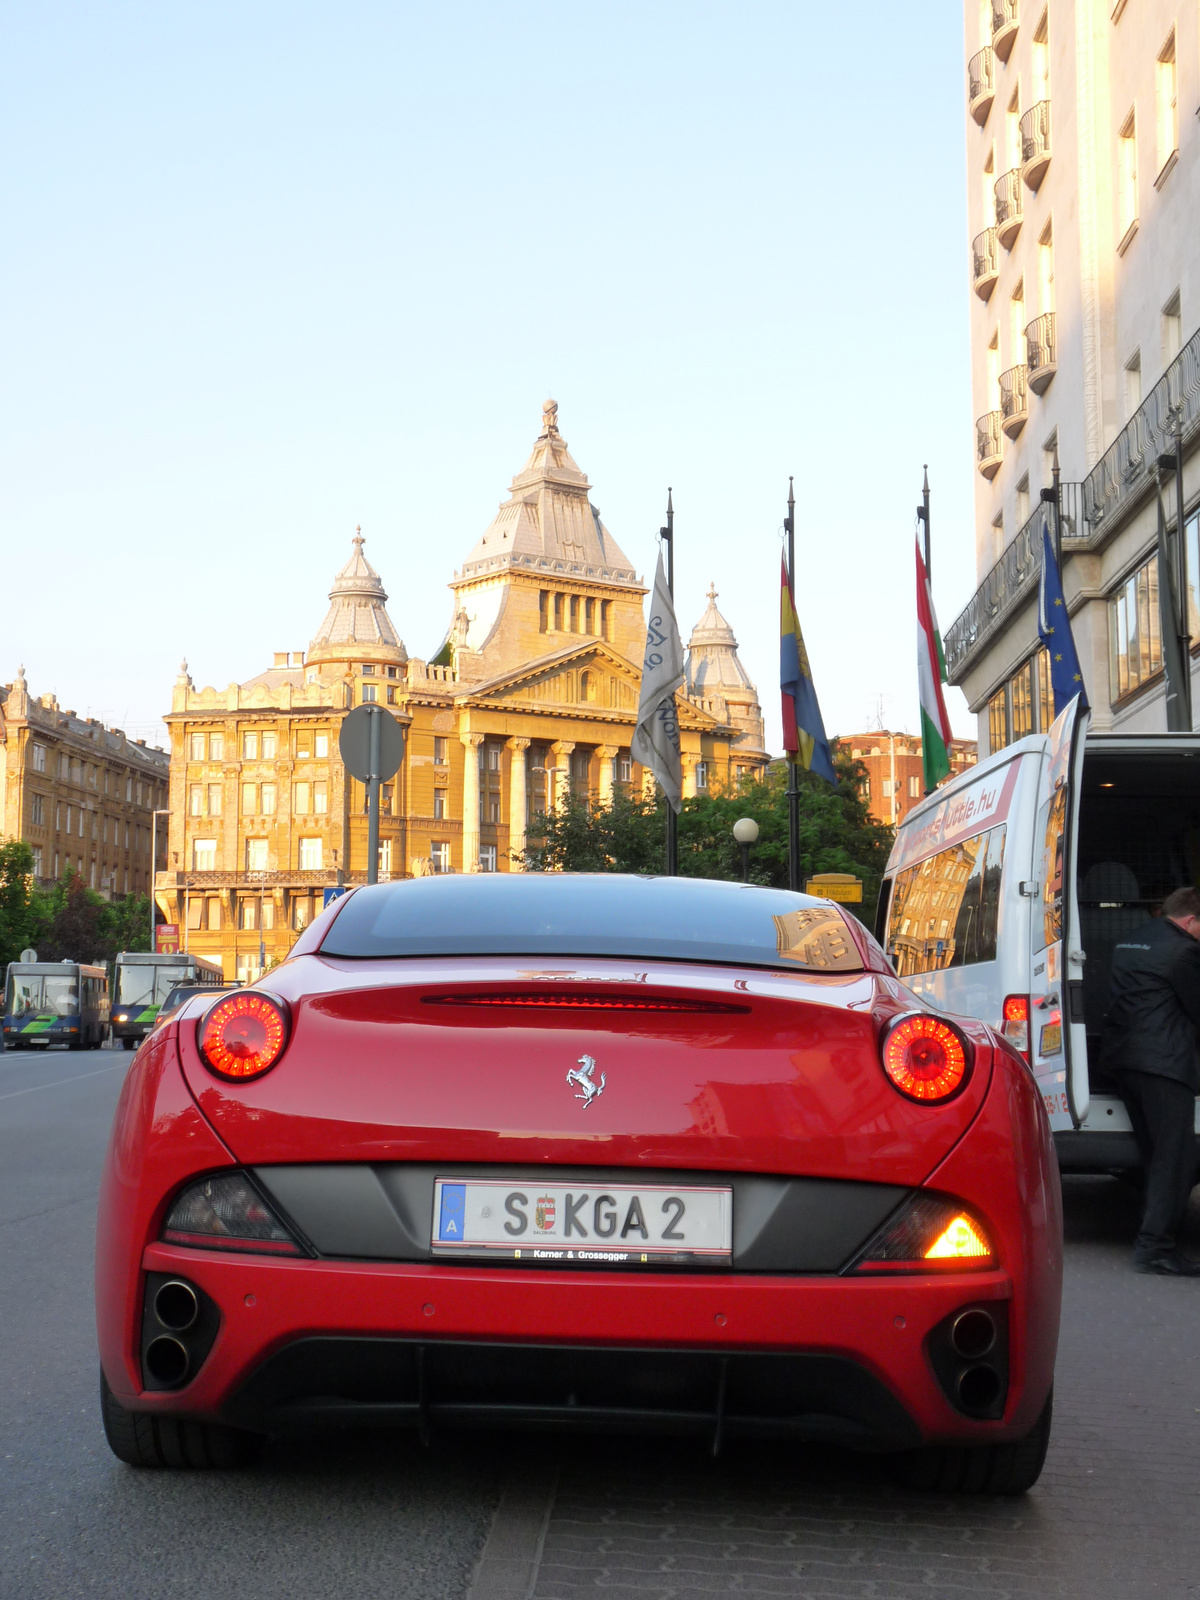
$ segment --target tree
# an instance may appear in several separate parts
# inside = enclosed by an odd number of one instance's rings
[[[651,801],[615,790],[610,804],[590,807],[584,797],[569,795],[560,809],[532,823],[522,862],[530,870],[655,873],[663,871],[665,839],[665,801],[660,793]],[[750,881],[784,889],[789,883],[786,770],[781,762],[761,779],[744,779],[728,793],[711,793],[686,800],[678,820],[679,871],[682,876],[740,879],[741,852],[732,835],[732,825],[740,816],[753,817],[761,830],[752,854]],[[820,872],[848,872],[863,879],[862,920],[871,918],[893,836],[891,828],[872,819],[862,792],[867,773],[861,763],[840,755],[834,759],[840,781],[837,789],[802,770],[799,775],[801,880]]]
[[[109,954],[114,955],[122,951],[147,952],[151,950],[150,931],[151,906],[148,896],[136,893],[114,901],[109,907],[108,934]]]
[[[0,842],[0,970],[9,962],[18,960],[23,949],[36,946],[40,923],[32,882],[33,856],[31,848],[19,839]]]
[[[105,961],[110,954],[111,907],[96,891],[87,888],[79,874],[68,871],[47,891],[41,895],[44,926],[38,947],[39,958],[50,961],[69,960],[81,962]]]

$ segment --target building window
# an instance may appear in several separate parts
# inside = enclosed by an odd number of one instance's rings
[[[1033,686],[1032,663],[1028,662],[1011,678],[1011,736],[1014,741],[1025,737],[1033,731]]]
[[[433,798],[433,816],[435,820],[443,820],[446,816],[446,796],[444,791],[440,790],[435,790]]]
[[[210,784],[207,789],[208,805],[208,815],[213,816],[220,816],[222,809],[222,786],[218,784]]]
[[[207,926],[210,931],[219,931],[222,926],[222,910],[221,901],[218,896],[212,896],[207,899]]]
[[[275,926],[275,907],[273,899],[264,896],[260,902],[260,911],[262,930],[273,930]]]
[[[313,783],[313,810],[315,815],[325,815],[328,811],[328,785],[324,780]]]
[[[391,816],[392,812],[393,794],[393,785],[389,783],[380,785],[380,803],[381,815]]]
[[[65,831],[69,836],[72,831],[72,807],[69,803],[66,807],[66,824]]]
[[[630,754],[623,752],[618,755],[617,766],[617,776],[618,782],[625,783],[632,782],[632,760]]]
[[[591,635],[595,634],[595,600],[589,597],[585,602],[585,609],[584,630],[586,634]]]
[[[194,839],[193,844],[193,871],[212,871],[216,869],[216,841],[212,839]]]
[[[43,851],[41,846],[34,846],[32,850],[33,862],[33,875],[40,878],[43,874]]]
[[[209,760],[214,761],[222,761],[224,757],[224,736],[218,733],[210,735],[209,746]]]
[[[361,687],[361,703],[374,703],[377,699],[377,685],[364,683]]]
[[[325,733],[315,733],[314,738],[314,756],[318,759],[327,759],[329,755],[329,735]]]
[[[263,759],[275,759],[277,754],[277,735],[273,732],[263,732],[261,740]]]
[[[479,865],[481,873],[495,873],[497,869],[497,846],[493,845],[481,845],[479,849]]]
[[[1139,213],[1137,159],[1136,114],[1131,111],[1120,131],[1118,142],[1118,235],[1119,243],[1124,244],[1126,237],[1137,221]]]
[[[882,798],[892,798],[894,787],[893,781],[889,779],[883,779],[881,785]]]
[[[1130,419],[1139,408],[1142,401],[1142,376],[1140,350],[1137,350],[1127,362],[1124,371],[1124,402],[1126,420]]]
[[[920,786],[921,779],[915,775],[911,775],[908,780],[908,794],[910,799],[919,799],[921,791]]]
[[[294,802],[293,807],[295,814],[306,815],[310,813],[310,784],[306,782],[297,782],[294,787]]]
[[[988,701],[989,753],[995,753],[1009,744],[1007,709],[1007,688],[1003,685]]]
[[[194,897],[189,899],[187,911],[187,924],[190,931],[198,931],[203,928],[204,922],[205,901],[203,897]]]
[[[561,593],[555,593],[554,598],[554,631],[564,631],[564,616],[565,596]]]
[[[1042,648],[1034,659],[1034,667],[1038,716],[1038,731],[1048,732],[1054,721],[1053,698],[1050,657],[1048,651]]]
[[[570,597],[570,631],[577,634],[580,630],[580,600],[578,596],[574,595]]]
[[[236,960],[236,977],[238,982],[244,986],[254,983],[263,974],[256,953],[248,952],[237,953]]]
[[[550,597],[548,591],[539,591],[539,631],[544,634],[549,628],[549,607]]]
[[[46,747],[36,743],[33,746],[33,771],[43,773],[46,771]]]
[[[323,863],[323,840],[319,838],[302,838],[299,842],[299,869],[304,870],[321,870]]]
[[[1175,33],[1173,29],[1158,58],[1156,73],[1157,170],[1160,177],[1178,148],[1176,44]]]
[[[493,796],[489,798],[488,806],[489,810],[488,819],[491,824],[500,824],[501,820],[501,803],[499,797]]]
[[[257,808],[257,790],[258,786],[254,783],[242,783],[241,788],[241,805],[242,813],[248,816],[256,814]]]
[[[1179,354],[1182,342],[1182,330],[1179,293],[1178,288],[1163,308],[1161,323],[1162,364],[1164,368],[1170,365]]]
[[[448,766],[448,738],[435,736],[434,741],[434,763],[438,766]]]
[[[450,844],[446,841],[433,841],[431,845],[431,860],[434,873],[439,874],[449,873],[451,868],[450,859]]]
[[[127,803],[132,803],[133,797],[133,782],[132,777],[127,777],[125,787],[125,798]]]
[[[1109,602],[1110,695],[1113,702],[1137,689],[1162,668],[1162,658],[1159,617],[1157,555],[1153,557],[1129,577]]]
[[[255,732],[249,732],[243,735],[242,746],[242,754],[244,759],[257,759],[259,754],[259,734]]]
[[[708,786],[708,763],[704,761],[700,761],[696,763],[695,772],[695,783],[697,791],[706,790]]]
[[[193,734],[190,738],[190,759],[196,761],[203,761],[205,757],[205,734]]]
[[[487,770],[493,772],[499,772],[501,768],[501,747],[497,744],[487,744]]]
[[[261,811],[263,815],[273,815],[276,810],[276,785],[272,783],[262,783],[261,788]]]
[[[361,669],[362,675],[374,675],[375,671],[374,664],[367,663],[362,665]]]
[[[388,704],[393,705],[397,703],[397,694],[395,685],[390,684],[386,686],[386,698]]]
[[[239,899],[239,927],[245,931],[254,931],[257,927],[259,902],[257,897],[244,895]]]
[[[38,825],[44,824],[45,806],[44,795],[34,792],[31,796],[31,808],[30,817],[31,823]]]
[[[600,631],[602,638],[611,639],[611,601],[605,600],[601,602],[600,615]]]
[[[294,896],[292,902],[292,927],[296,930],[302,930],[308,925],[311,918],[311,897],[306,896]]]
[[[259,872],[268,870],[268,841],[264,838],[259,839],[248,839],[245,844],[246,862],[246,870]]]

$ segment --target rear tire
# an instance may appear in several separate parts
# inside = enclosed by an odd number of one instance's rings
[[[1016,1495],[1025,1493],[1038,1481],[1045,1461],[1051,1430],[1053,1399],[1052,1392],[1035,1427],[1024,1438],[1012,1443],[988,1445],[949,1446],[929,1446],[897,1457],[895,1464],[896,1478],[903,1487],[926,1492],[966,1493],[993,1495]]]
[[[218,1424],[191,1420],[180,1417],[130,1411],[116,1401],[102,1372],[100,1381],[102,1421],[108,1445],[117,1458],[132,1467],[166,1469],[226,1469],[248,1466],[258,1459],[265,1442],[262,1436]]]

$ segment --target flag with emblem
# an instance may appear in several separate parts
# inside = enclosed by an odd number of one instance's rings
[[[1076,696],[1081,696],[1081,709],[1086,709],[1089,704],[1064,599],[1061,579],[1051,536],[1049,511],[1043,513],[1042,542],[1042,568],[1039,588],[1038,631],[1049,657],[1055,716],[1059,715]]]
[[[785,559],[781,563],[781,714],[784,750],[787,759],[822,777],[835,786],[838,781],[824,727],[811,669],[796,610],[793,590]]]
[[[917,606],[918,626],[918,682],[921,725],[924,791],[929,794],[950,772],[950,744],[952,735],[942,687],[945,677],[944,656],[927,572],[919,539],[916,544]]]
[[[674,693],[685,684],[684,654],[660,548],[652,595],[636,725],[631,740],[631,756],[654,774],[676,814],[682,810],[682,774],[681,745]]]

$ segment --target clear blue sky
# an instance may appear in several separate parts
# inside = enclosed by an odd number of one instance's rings
[[[668,482],[676,492],[678,614],[689,630],[714,580],[778,742],[777,572],[788,473],[798,483],[798,604],[829,732],[862,728],[878,707],[891,726],[917,727],[911,543],[924,460],[934,485],[935,599],[945,628],[974,589],[961,7],[956,3],[736,4],[298,3],[102,3],[10,10],[0,71],[4,238],[1,682],[24,661],[31,689],[158,739],[181,655],[199,685],[245,679],[269,663],[272,650],[307,646],[359,522],[410,653],[431,655],[451,616],[446,581],[486,526],[527,454],[548,395],[609,527],[641,572],[651,573]],[[950,713],[962,733],[974,725],[955,689]]]

